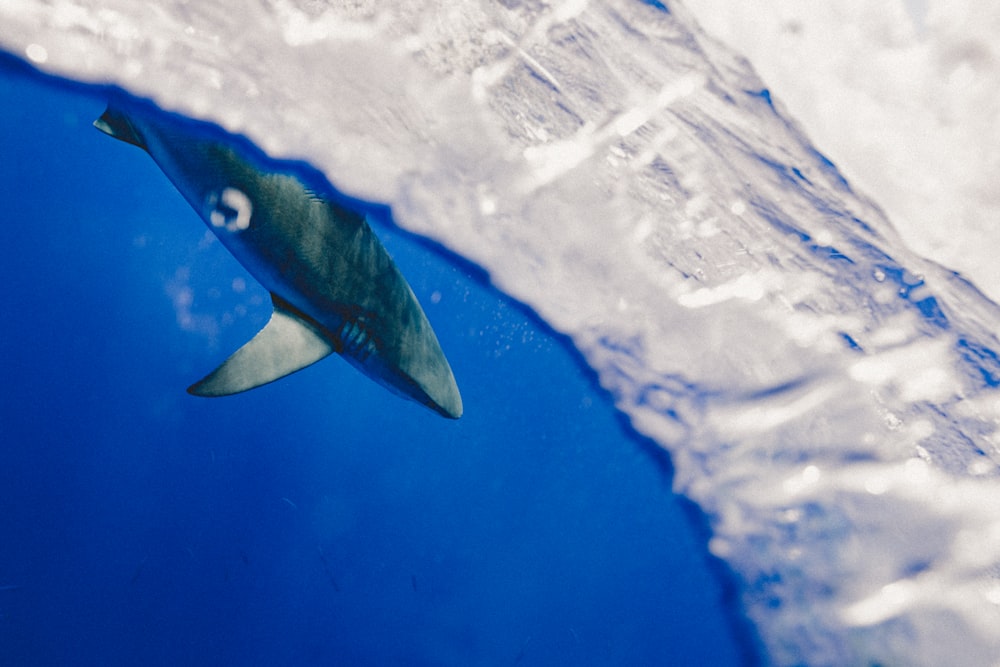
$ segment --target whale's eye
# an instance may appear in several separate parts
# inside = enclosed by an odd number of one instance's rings
[[[209,219],[213,227],[226,229],[231,232],[239,232],[249,228],[252,214],[253,206],[248,196],[239,189],[228,187],[217,193],[212,193],[207,200],[209,211]]]

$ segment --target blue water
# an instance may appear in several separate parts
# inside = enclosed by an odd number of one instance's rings
[[[227,399],[194,398],[183,391],[249,338],[269,316],[266,295],[219,244],[205,244],[205,227],[146,155],[89,127],[104,108],[99,97],[30,77],[8,63],[0,71],[0,236],[5,307],[0,349],[0,665],[729,665],[750,662],[751,633],[727,597],[726,574],[706,556],[704,521],[670,490],[671,472],[665,454],[632,436],[576,357],[529,316],[483,284],[473,270],[444,258],[390,226],[375,227],[424,306],[454,369],[465,401],[465,417],[454,423],[389,393],[334,357],[270,386]],[[232,288],[234,278],[245,280],[247,291]]]

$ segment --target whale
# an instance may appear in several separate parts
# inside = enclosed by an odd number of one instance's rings
[[[391,391],[419,403],[447,418],[459,419],[464,407],[453,373],[433,329],[410,286],[372,230],[362,210],[318,192],[291,170],[284,170],[229,141],[162,112],[111,103],[93,125],[103,133],[144,150],[230,252],[270,294],[274,310],[266,326],[211,373],[187,389],[192,395],[214,397],[236,394],[267,384],[304,368],[336,352],[357,369]]]

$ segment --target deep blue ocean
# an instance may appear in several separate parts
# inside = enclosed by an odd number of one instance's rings
[[[733,605],[727,574],[707,556],[708,527],[692,506],[673,494],[667,455],[633,435],[568,345],[484,283],[481,274],[384,223],[373,226],[420,298],[456,374],[466,414],[456,423],[391,394],[334,356],[279,382],[233,397],[205,400],[184,392],[254,334],[271,314],[267,294],[220,245],[206,242],[206,228],[147,155],[90,127],[105,105],[99,93],[29,76],[11,61],[0,61],[0,238],[4,314],[0,346],[0,665],[730,665],[751,663],[752,634]]]

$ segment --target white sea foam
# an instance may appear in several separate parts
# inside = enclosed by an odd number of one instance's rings
[[[824,0],[689,0],[685,1],[706,28],[749,57],[768,84],[804,125],[810,136],[841,166],[852,182],[875,194],[908,244],[917,251],[970,277],[995,301],[1000,301],[1000,264],[994,258],[1000,242],[1000,126],[1000,55],[996,37],[1000,28],[1000,5],[990,0],[899,0],[828,2]]]
[[[997,308],[955,275],[908,252],[877,208],[854,190],[780,111],[746,62],[704,35],[679,4],[665,11],[638,0],[545,3],[422,1],[382,7],[374,3],[273,0],[258,3],[162,2],[155,8],[125,0],[7,0],[0,8],[0,45],[50,71],[94,83],[115,83],[170,108],[244,134],[275,156],[308,159],[349,195],[390,204],[399,225],[431,237],[487,269],[497,285],[569,335],[635,426],[672,452],[676,488],[703,507],[714,533],[708,547],[733,568],[748,615],[759,627],[767,660],[776,664],[995,664],[1000,656],[1000,512],[997,483],[1000,364]]]

